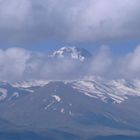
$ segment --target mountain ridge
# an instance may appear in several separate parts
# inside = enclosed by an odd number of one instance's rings
[[[9,121],[16,126],[25,130],[36,132],[40,132],[54,129],[61,132],[66,132],[75,136],[81,137],[85,136],[87,138],[104,135],[110,136],[111,135],[128,135],[139,134],[140,128],[140,114],[138,106],[140,105],[140,95],[139,80],[130,81],[126,80],[109,80],[107,83],[107,80],[90,80],[78,80],[72,81],[68,80],[62,81],[51,81],[45,80],[40,82],[30,83],[25,82],[25,85],[18,83],[18,85],[2,83],[0,85],[0,89],[5,89],[7,94],[7,95],[4,99],[0,101],[0,118]],[[0,98],[4,94],[3,90],[0,90]]]

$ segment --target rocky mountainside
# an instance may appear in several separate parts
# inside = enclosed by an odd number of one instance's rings
[[[6,131],[11,127],[14,132],[22,133],[27,132],[37,133],[37,135],[41,135],[42,139],[51,136],[51,139],[65,139],[64,136],[69,136],[66,138],[73,139],[81,139],[83,138],[88,139],[95,138],[99,136],[121,135],[126,136],[139,136],[140,128],[140,114],[139,110],[140,100],[140,80],[135,80],[129,81],[124,79],[118,80],[96,80],[86,80],[64,81],[50,81],[40,80],[24,82],[12,83],[0,82],[0,119],[3,121],[0,121],[0,132]]]
[[[55,58],[59,58],[64,59],[65,58],[69,59],[78,60],[82,62],[92,57],[92,53],[91,55],[87,50],[83,48],[73,47],[63,47],[53,52],[50,56],[50,57]]]

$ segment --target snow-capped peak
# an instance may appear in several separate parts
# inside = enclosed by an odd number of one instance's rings
[[[72,47],[63,47],[56,51],[54,51],[52,55],[51,56],[51,57],[64,58],[71,58],[77,60],[83,61],[88,58],[91,57],[91,54],[86,50],[82,48],[78,48],[74,46]]]

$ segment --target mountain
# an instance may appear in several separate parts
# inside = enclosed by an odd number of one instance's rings
[[[0,82],[0,139],[5,140],[52,140],[79,140],[83,139],[88,140],[96,140],[109,139],[113,140],[120,139],[130,140],[140,139],[140,113],[139,109],[140,103],[140,80],[128,80],[124,79],[114,80],[106,80],[99,77],[87,77],[80,80],[62,80],[58,81],[42,80],[30,80],[17,82],[13,83],[5,82]],[[54,64],[61,63],[64,59],[65,63],[71,62],[78,65],[78,71],[80,68],[81,73],[85,70],[82,66],[90,66],[89,60],[93,57],[90,53],[84,49],[75,47],[63,47],[49,55],[46,63]]]
[[[26,140],[28,135],[32,136],[37,134],[38,140],[47,139],[63,140],[68,139],[74,140],[83,139],[100,139],[105,139],[115,137],[114,139],[120,136],[123,138],[128,138],[129,136],[133,139],[140,138],[140,113],[139,109],[140,103],[140,80],[128,80],[122,79],[118,80],[90,79],[91,80],[85,79],[87,80],[63,81],[49,81],[41,80],[29,81],[16,83],[12,83],[0,82],[0,120],[5,120],[0,123],[2,124],[6,124],[5,127],[0,126],[0,139],[1,137],[1,132],[3,135],[3,129],[7,130],[6,126],[9,127],[9,124],[13,129],[12,136],[17,133],[26,136]]]
[[[87,59],[92,57],[92,56],[88,51],[83,48],[71,47],[63,47],[59,49],[58,50],[53,52],[50,56],[53,58],[69,58],[74,60],[85,61]]]

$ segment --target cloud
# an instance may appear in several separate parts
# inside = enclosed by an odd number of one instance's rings
[[[139,21],[140,5],[139,0],[112,0],[114,1],[106,0],[70,0],[72,1],[66,0],[61,0],[61,2],[58,0],[11,0],[0,0],[0,42],[21,42],[33,42],[41,40],[46,40],[50,38],[55,38],[71,42],[72,41],[98,41],[109,40],[139,39],[140,37],[140,19]]]
[[[88,64],[90,63],[83,63],[80,61],[71,59],[68,57],[64,57],[66,58],[62,59],[55,57],[56,58],[49,57],[44,53],[43,52],[41,53],[30,51],[26,49],[20,48],[9,48],[5,50],[0,49],[0,78],[1,80],[14,81],[38,79],[60,80],[64,80],[78,79],[83,77],[88,70],[86,69]],[[80,72],[79,70],[80,68]]]
[[[134,78],[140,78],[140,60],[139,62],[140,58],[140,46],[137,46],[135,50],[132,52],[126,55],[122,61],[120,62],[121,70],[122,70],[121,72],[125,77]]]
[[[21,79],[24,77],[22,77],[26,67],[26,63],[27,61],[30,57],[30,53],[24,49],[18,48],[10,48],[8,49],[4,51],[5,50],[0,50],[0,79],[7,80],[12,80]]]
[[[136,49],[129,53],[123,56],[119,56],[115,58],[113,56],[110,51],[110,47],[106,46],[101,46],[99,50],[89,59],[84,62],[78,61],[79,60],[70,59],[69,57],[61,58],[62,59],[55,57],[56,58],[49,57],[45,53],[41,52],[41,53],[30,51],[26,49],[20,48],[9,48],[5,50],[0,49],[0,80],[15,81],[30,80],[37,79],[58,80],[71,80],[80,79],[89,76],[100,77],[100,76],[108,79],[125,78],[127,79],[140,78],[140,46],[137,46]]]
[[[90,74],[97,75],[104,75],[108,70],[112,64],[112,59],[110,55],[110,51],[108,46],[101,46],[97,54],[95,55],[91,61],[89,69],[89,74],[92,75]]]
[[[48,57],[48,55],[44,53],[35,52],[27,50],[26,49],[13,47],[14,48],[9,48],[5,50],[0,49],[0,78],[1,80],[12,81],[20,81],[25,80],[42,79],[57,80],[72,79],[76,79],[80,77],[82,73],[82,69],[81,67],[81,72],[77,72],[79,71],[79,67],[82,66],[82,63],[78,61],[73,60],[68,58],[63,59],[55,58]]]

